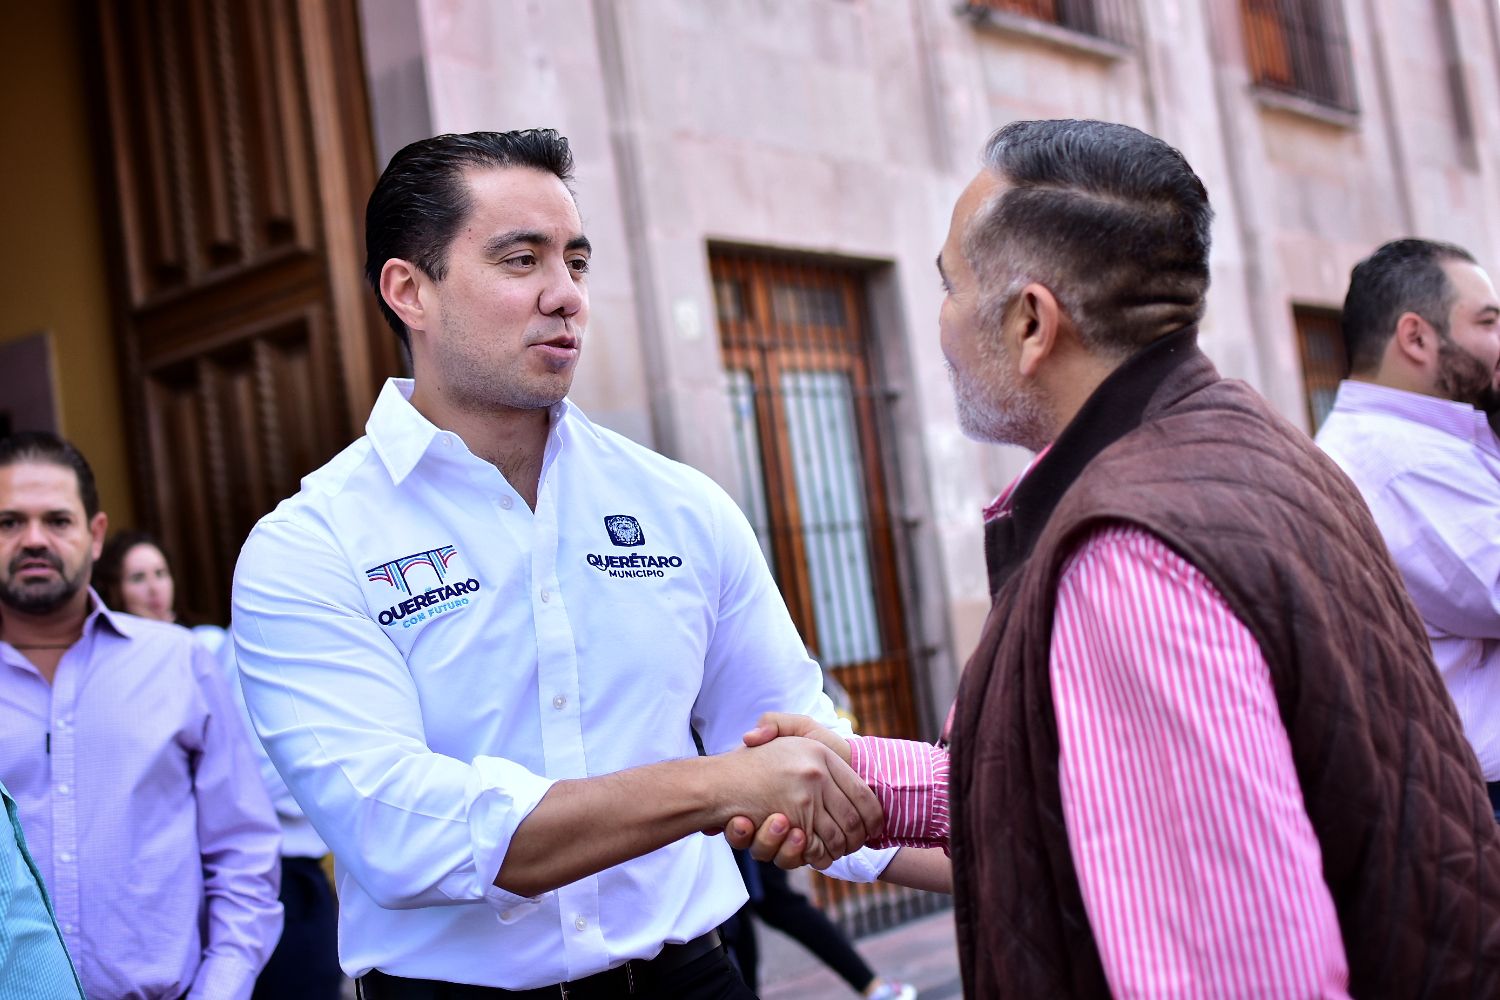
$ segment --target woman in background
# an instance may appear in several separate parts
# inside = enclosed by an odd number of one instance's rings
[[[232,648],[225,628],[188,622],[176,612],[174,573],[162,547],[152,535],[137,531],[118,532],[105,545],[93,573],[93,587],[108,607],[140,617],[190,626],[197,640],[223,665],[259,762],[262,777],[279,818],[283,833],[280,901],[284,906],[285,920],[281,939],[257,981],[252,1000],[339,1000],[343,979],[337,956],[337,904],[321,862],[328,850],[298,806],[253,733],[240,688]]]
[[[122,531],[108,540],[93,570],[93,587],[108,607],[144,618],[180,624],[190,628],[201,644],[223,662],[228,653],[228,637],[225,629],[217,626],[195,624],[177,615],[175,600],[175,583],[171,568],[162,548],[152,535],[139,531]]]

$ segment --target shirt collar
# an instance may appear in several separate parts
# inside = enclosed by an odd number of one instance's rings
[[[1013,496],[1019,486],[1026,477],[1053,447],[1050,442],[1033,457],[1024,470],[987,506],[983,510],[983,518],[986,523],[995,519],[1009,514]]]
[[[1468,442],[1486,443],[1495,437],[1485,414],[1468,404],[1364,381],[1345,380],[1340,383],[1333,407],[1333,411],[1356,415],[1382,414],[1414,422],[1449,434]]]
[[[106,628],[121,637],[128,639],[134,637],[136,630],[135,619],[131,616],[109,609],[91,586],[88,591],[89,611],[86,615],[80,634],[80,643],[100,628]]]
[[[91,609],[84,622],[82,634],[87,635],[92,631],[101,627],[107,627],[120,636],[128,639],[136,636],[138,618],[108,608],[91,586],[88,593]]]
[[[443,437],[456,440],[459,436],[434,425],[411,404],[410,398],[414,389],[414,379],[390,378],[380,392],[366,425],[366,434],[395,484],[399,485],[411,473],[437,440]],[[552,438],[576,408],[565,398],[549,409],[549,453],[552,449]]]

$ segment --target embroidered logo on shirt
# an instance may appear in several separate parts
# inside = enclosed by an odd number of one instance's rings
[[[680,568],[684,562],[681,557],[673,555],[650,555],[643,553],[634,553],[627,556],[588,552],[585,559],[589,566],[614,578],[626,579],[664,577],[667,570]],[[646,542],[644,532],[636,518],[630,515],[606,515],[603,520],[613,545],[624,547],[644,546]]]
[[[604,517],[604,523],[612,542],[617,546],[628,547],[645,545],[645,538],[644,533],[637,519],[629,515],[609,515]]]
[[[383,581],[405,593],[411,593],[408,571],[424,566],[432,570],[439,584],[443,582],[448,564],[458,553],[452,544],[398,558],[367,570],[367,576],[370,581]]]
[[[399,621],[406,628],[469,604],[468,594],[478,592],[481,583],[475,578],[445,582],[450,564],[458,553],[452,544],[394,559],[365,571],[370,582],[385,582],[399,591],[414,595],[380,612],[377,619],[383,626],[391,626]],[[435,585],[420,593],[412,593],[413,574],[420,581],[421,573],[415,573],[424,567],[436,576]]]

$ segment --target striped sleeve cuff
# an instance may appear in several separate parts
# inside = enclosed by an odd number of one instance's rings
[[[856,736],[849,738],[851,767],[873,790],[885,813],[884,834],[868,846],[947,847],[949,830],[948,752],[944,749],[920,742]]]

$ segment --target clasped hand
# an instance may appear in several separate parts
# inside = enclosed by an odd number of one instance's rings
[[[744,738],[745,745],[761,755],[785,750],[788,755],[797,754],[799,764],[812,766],[811,770],[793,772],[793,784],[769,789],[772,805],[768,813],[747,812],[738,814],[725,826],[725,838],[734,848],[748,848],[755,860],[773,861],[785,870],[809,864],[820,870],[879,836],[883,828],[883,812],[871,789],[848,766],[850,754],[848,741],[805,716],[767,712]],[[841,794],[828,796],[829,784],[819,780],[815,762],[822,760],[832,785]],[[757,826],[754,816],[762,816]]]

